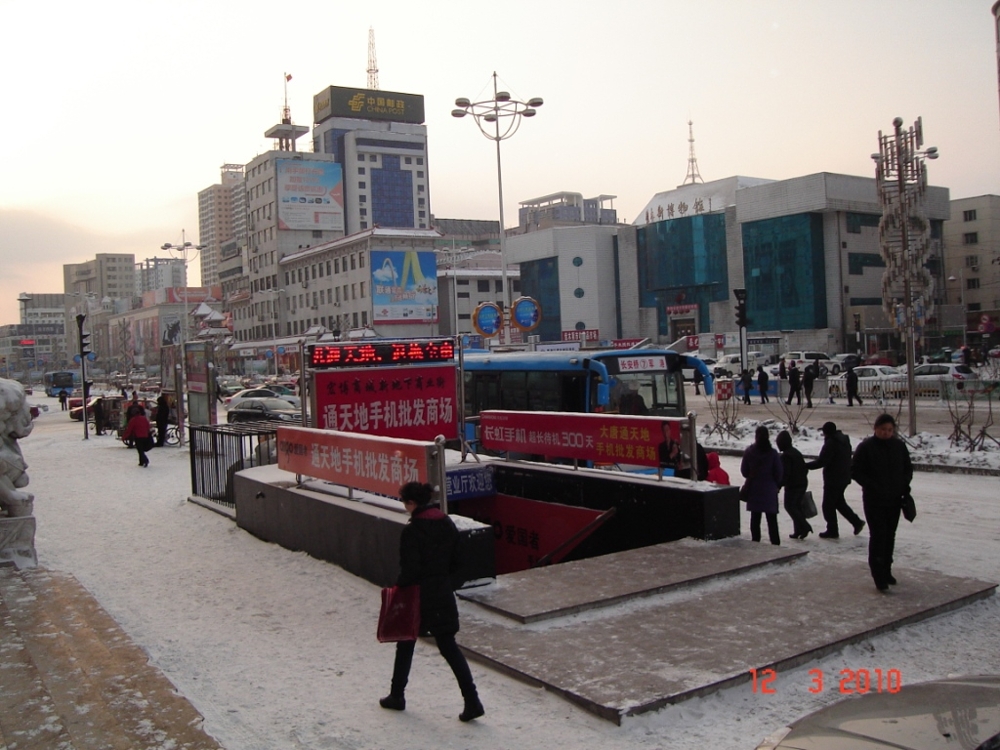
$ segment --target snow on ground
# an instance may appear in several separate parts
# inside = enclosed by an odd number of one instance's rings
[[[642,748],[750,748],[777,728],[841,697],[835,680],[841,669],[898,669],[905,683],[969,673],[1000,673],[1000,600],[998,596],[847,648],[824,659],[778,675],[773,696],[754,693],[748,684],[612,725],[551,694],[472,663],[488,715],[468,725],[456,721],[462,701],[449,669],[431,645],[418,644],[404,714],[380,710],[376,700],[387,692],[394,650],[374,638],[380,596],[378,588],[332,565],[255,539],[224,517],[186,501],[190,487],[188,453],[182,449],[154,449],[149,469],[138,469],[135,453],[108,436],[82,440],[82,424],[70,421],[52,398],[49,407],[22,446],[29,468],[38,524],[36,543],[41,566],[74,574],[205,717],[205,728],[229,750],[317,750],[329,748]],[[921,473],[914,485],[919,514],[915,524],[900,524],[896,568],[919,567],[1000,582],[1000,480],[992,476]],[[812,536],[800,545],[813,552],[865,560],[867,533],[828,542]],[[823,693],[810,693],[812,668],[821,668],[828,679]],[[737,477],[738,458],[723,456],[723,467]],[[859,488],[852,486],[847,499],[860,511]],[[792,524],[781,516],[782,536],[787,537]],[[816,580],[816,597],[824,596],[822,580]]]

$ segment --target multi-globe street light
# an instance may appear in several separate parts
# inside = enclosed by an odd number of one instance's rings
[[[903,327],[906,336],[909,434],[917,435],[914,372],[916,362],[913,285],[919,281],[923,292],[932,289],[933,281],[927,268],[929,237],[929,225],[923,205],[927,184],[927,177],[924,159],[937,159],[939,154],[936,147],[919,150],[923,144],[922,123],[921,117],[906,131],[902,131],[903,119],[898,117],[893,120],[894,132],[887,134],[879,133],[879,152],[871,155],[876,164],[876,185],[883,212],[879,227],[879,237],[886,268],[882,281],[883,307],[890,318],[895,318],[893,301],[900,281],[903,285],[902,297]]]
[[[499,205],[499,222],[503,305],[505,318],[510,315],[511,294],[507,271],[507,265],[500,143],[516,134],[523,117],[534,117],[537,113],[537,108],[543,105],[543,98],[533,97],[524,102],[513,98],[509,92],[498,90],[496,71],[492,74],[494,98],[475,102],[463,97],[454,100],[456,108],[451,113],[453,117],[460,118],[471,115],[484,136],[496,143],[496,152]]]

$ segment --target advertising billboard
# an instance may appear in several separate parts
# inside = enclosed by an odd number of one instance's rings
[[[442,365],[322,370],[315,372],[314,390],[316,425],[321,429],[430,441],[440,434],[451,440],[458,436],[457,380],[455,364]]]
[[[332,117],[338,117],[420,124],[424,122],[424,97],[419,95],[368,89],[330,86],[314,96],[314,123],[319,124]]]
[[[343,176],[341,165],[333,162],[298,159],[276,159],[278,215],[278,228],[289,230],[321,230],[344,231],[344,220]]]
[[[432,251],[400,250],[372,250],[370,256],[372,279],[371,285],[372,291],[373,319],[375,323],[432,323],[438,321],[438,298],[436,253]]]

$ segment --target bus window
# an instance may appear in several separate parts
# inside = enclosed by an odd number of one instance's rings
[[[530,404],[527,408],[532,411],[563,411],[560,389],[560,377],[558,373],[550,372],[527,372],[526,391]]]
[[[611,391],[611,401],[607,408],[608,412],[636,415],[669,416],[683,416],[683,408],[679,386],[675,375],[664,371],[652,371],[648,372],[624,373],[614,376]],[[592,410],[596,410],[596,392],[592,389]]]

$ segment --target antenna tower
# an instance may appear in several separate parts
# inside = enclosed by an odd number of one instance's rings
[[[694,146],[693,127],[693,123],[689,119],[689,153],[687,173],[682,185],[700,183],[705,183],[699,172]]]
[[[373,27],[370,27],[368,41],[368,57],[367,80],[367,85],[369,89],[379,89],[378,68],[376,55],[375,40]]]

